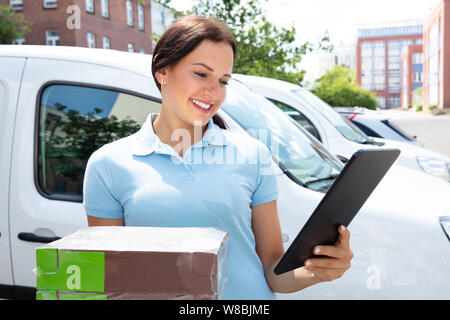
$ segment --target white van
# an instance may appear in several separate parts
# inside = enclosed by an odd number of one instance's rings
[[[334,110],[346,117],[362,131],[367,135],[371,137],[376,137],[391,140],[396,140],[415,145],[420,147],[424,147],[423,143],[417,140],[417,136],[414,136],[406,132],[396,124],[386,115],[382,114],[381,110],[371,110],[367,108],[359,107],[333,107]]]
[[[151,74],[151,56],[110,50],[67,47],[33,46],[0,46],[0,298],[34,298],[36,281],[35,269],[35,251],[38,246],[68,235],[88,225],[82,202],[84,168],[91,153],[103,144],[135,132],[150,113],[160,111],[160,96]],[[450,260],[449,225],[450,205],[445,198],[450,192],[450,184],[420,172],[397,166],[390,170],[349,227],[352,234],[351,244],[355,257],[352,262],[352,268],[341,278],[331,283],[323,283],[292,294],[278,294],[283,299],[450,299]],[[232,131],[257,133],[261,129],[269,129],[279,148],[273,159],[281,166],[277,176],[279,191],[278,208],[285,249],[290,245],[333,181],[324,179],[317,183],[310,180],[340,172],[343,164],[274,105],[236,81],[232,81],[228,87],[227,98],[219,112]]]
[[[369,137],[358,128],[349,120],[342,116],[327,104],[309,91],[295,84],[275,79],[253,76],[234,74],[233,77],[240,80],[253,90],[269,99],[307,129],[333,153],[342,159],[347,159],[360,148],[376,148],[383,147],[400,149],[401,153],[396,163],[409,168],[422,171],[450,182],[450,160],[447,156],[431,150],[399,141]]]

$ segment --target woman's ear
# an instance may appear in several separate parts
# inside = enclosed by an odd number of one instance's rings
[[[167,83],[167,81],[165,79],[167,75],[167,71],[166,67],[155,72],[155,74],[156,78],[161,85],[163,85]]]

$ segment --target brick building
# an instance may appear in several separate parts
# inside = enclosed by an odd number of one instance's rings
[[[387,24],[375,26],[368,26],[364,28],[358,29],[358,38],[356,48],[356,73],[357,83],[365,89],[373,92],[376,96],[380,108],[384,109],[400,107],[401,85],[401,54],[403,48],[412,45],[419,45],[423,43],[423,39],[422,34],[423,30],[422,21],[400,21]]]
[[[424,73],[423,100],[424,110],[431,105],[435,105],[439,108],[450,108],[450,0],[441,0],[424,22]]]
[[[27,20],[33,24],[30,30],[23,39],[16,39],[13,43],[35,45],[56,45],[103,48],[146,53],[152,53],[152,42],[150,37],[152,33],[151,24],[151,0],[0,0],[0,5],[10,5],[14,10],[23,14]]]
[[[402,51],[401,60],[401,94],[400,98],[401,102],[401,107],[406,109],[410,105],[417,103],[423,104],[419,101],[414,101],[413,92],[417,89],[423,86],[423,45],[418,45],[412,45],[404,47]]]

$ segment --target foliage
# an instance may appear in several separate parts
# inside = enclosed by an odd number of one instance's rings
[[[324,35],[317,45],[307,42],[300,45],[296,45],[296,31],[294,26],[289,29],[277,27],[268,21],[261,7],[261,0],[196,0],[192,10],[185,13],[217,18],[226,24],[235,37],[237,53],[232,72],[236,73],[274,78],[298,84],[302,82],[305,71],[299,70],[297,66],[304,55],[316,49],[328,51],[332,50],[328,33]]]
[[[0,44],[11,44],[13,40],[24,37],[31,27],[31,23],[26,20],[22,14],[16,12],[9,6],[0,6]]]
[[[373,110],[377,108],[378,103],[374,94],[360,87],[356,82],[355,72],[343,66],[336,65],[332,70],[328,70],[325,75],[324,75],[315,81],[315,86],[312,91],[317,96],[332,106],[346,106],[351,107],[356,106],[365,107]]]
[[[423,104],[423,87],[417,87],[413,92],[412,100],[413,104]]]
[[[433,110],[437,108],[437,105],[436,104],[432,104],[428,106],[428,109],[432,111]]]

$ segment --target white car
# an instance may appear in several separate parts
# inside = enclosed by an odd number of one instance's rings
[[[405,143],[409,143],[420,147],[424,147],[424,144],[416,139],[417,137],[409,134],[393,122],[385,115],[378,111],[360,107],[333,107],[334,110],[346,117],[368,136],[400,141]]]
[[[379,138],[371,138],[366,135],[349,120],[342,116],[330,106],[309,91],[297,85],[284,81],[262,77],[234,74],[233,77],[240,80],[253,90],[267,98],[273,102],[302,125],[324,144],[330,151],[344,161],[360,148],[378,148],[382,146],[390,148],[397,148],[401,150],[400,156],[397,160],[396,164],[424,172],[450,182],[450,159],[446,156],[431,150],[398,141]]]
[[[65,47],[35,46],[0,46],[0,64],[7,68],[0,68],[0,211],[0,295],[5,298],[22,297],[33,298],[35,293],[35,251],[38,246],[68,235],[88,225],[82,202],[82,190],[84,170],[88,157],[98,146],[136,131],[150,112],[158,112],[161,106],[160,94],[151,75],[151,56],[111,50]],[[350,225],[352,250],[355,254],[351,267],[343,277],[333,282],[319,284],[296,293],[277,295],[282,299],[450,299],[450,245],[448,237],[450,233],[450,204],[445,200],[450,191],[450,184],[421,172],[398,166],[390,170]],[[286,250],[320,201],[333,179],[314,181],[340,172],[344,165],[326,150],[320,143],[274,105],[236,81],[231,81],[226,99],[219,113],[232,131],[250,134],[266,142],[280,168],[277,177],[279,189],[278,210]],[[271,133],[268,138],[258,135],[267,131]]]

